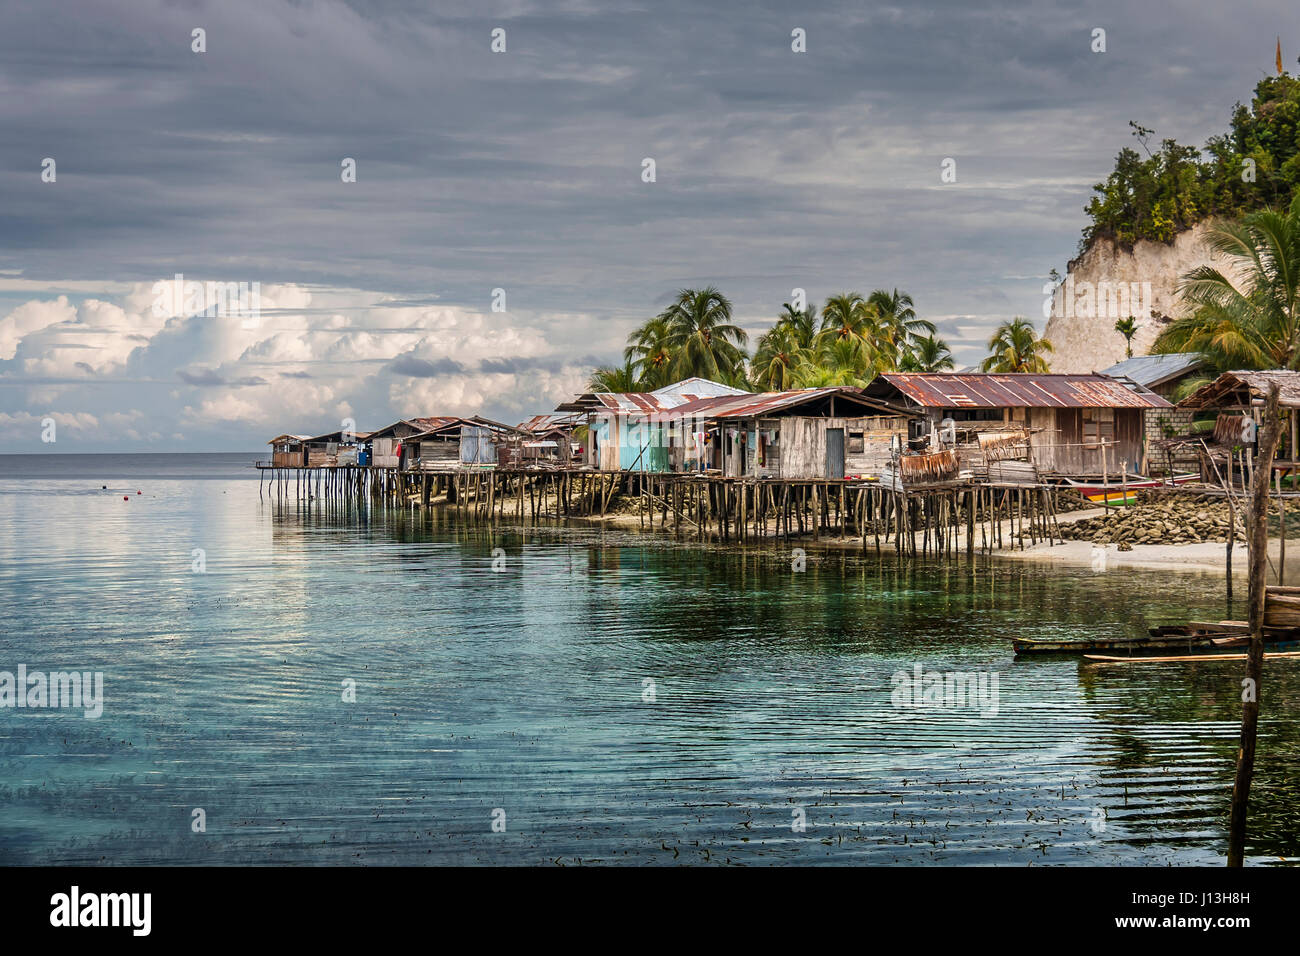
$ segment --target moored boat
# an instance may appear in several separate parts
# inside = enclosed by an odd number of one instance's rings
[[[1195,473],[1182,473],[1163,479],[1152,479],[1138,475],[1118,477],[1104,482],[1088,481],[1066,478],[1064,482],[1065,486],[1079,493],[1088,500],[1101,504],[1108,503],[1112,505],[1136,503],[1136,491],[1174,485],[1180,485],[1199,480],[1200,476]]]
[[[1092,663],[1174,663],[1236,661],[1243,661],[1247,659],[1247,654],[1239,651],[1208,653],[1185,655],[1137,655],[1125,656],[1090,654],[1083,655],[1085,661]],[[1265,660],[1300,658],[1300,642],[1292,641],[1275,646],[1282,649],[1264,652]]]
[[[1078,640],[1071,639],[1047,640],[1018,638],[1011,641],[1017,656],[1049,654],[1085,654],[1103,652],[1116,652],[1132,656],[1146,656],[1152,652],[1219,653],[1243,649],[1250,643],[1247,622],[1225,621],[1217,625],[1169,625],[1152,628],[1147,636]],[[1265,633],[1265,644],[1271,650],[1300,645],[1300,635],[1294,628]]]

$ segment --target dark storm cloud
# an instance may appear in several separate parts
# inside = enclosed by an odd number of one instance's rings
[[[255,376],[245,376],[227,377],[212,369],[199,369],[194,371],[184,370],[178,370],[177,377],[184,383],[192,386],[209,387],[225,386],[232,387],[258,386],[268,384],[265,379]]]
[[[386,370],[395,374],[420,378],[430,378],[444,375],[461,374],[465,369],[461,364],[451,359],[428,360],[408,355],[402,355],[387,365]]]
[[[743,2],[430,4],[422,2],[167,2],[160,0],[83,0],[67,4],[7,5],[0,35],[0,272],[34,280],[149,282],[179,272],[211,279],[375,290],[391,305],[485,309],[497,287],[522,314],[560,313],[602,361],[615,361],[626,332],[682,286],[714,282],[730,295],[750,329],[773,319],[796,286],[814,297],[881,286],[910,291],[920,312],[955,330],[1020,314],[1041,319],[1042,281],[1074,255],[1090,190],[1129,139],[1128,119],[1197,146],[1226,125],[1234,101],[1245,100],[1270,63],[1278,31],[1290,64],[1299,45],[1291,3],[1142,5],[1115,0],[1083,6],[1064,0],[876,5]],[[177,326],[134,362],[159,381],[201,360],[202,332]],[[546,360],[502,353],[496,368],[546,370]],[[940,161],[957,159],[958,183],[940,185]],[[442,370],[393,362],[395,373],[419,378]],[[490,53],[490,31],[506,28],[508,52]],[[806,29],[808,53],[790,52],[792,28]],[[340,182],[342,158],[357,160],[358,182]],[[57,160],[57,183],[40,182],[42,158]],[[642,158],[656,159],[657,183],[640,181]],[[207,52],[191,52],[191,30],[206,29]],[[1106,29],[1107,52],[1090,51],[1092,29]],[[980,357],[973,332],[957,359]]]
[[[1198,142],[1223,123],[1233,99],[1247,96],[1285,9],[1280,3],[1238,5],[1229,24],[1208,4],[1173,16],[1125,4],[1003,3],[981,9],[963,1],[873,8],[736,3],[520,5],[513,16],[493,16],[479,5],[289,3],[175,4],[110,1],[6,10],[3,33],[5,211],[0,227],[0,262],[33,277],[75,274],[145,280],[174,270],[276,281],[356,282],[402,295],[477,302],[499,285],[536,308],[640,309],[663,290],[704,276],[718,279],[743,305],[780,304],[794,279],[823,290],[897,283],[931,312],[954,311],[975,274],[1046,273],[1074,249],[1090,182],[1102,177],[1132,118]],[[958,158],[959,186],[937,191],[939,159]],[[36,176],[43,155],[58,159],[59,181],[53,188]],[[507,29],[508,53],[489,53],[489,30]],[[807,29],[809,53],[790,53],[790,29]],[[643,156],[658,159],[659,182],[639,182]],[[359,182],[339,182],[339,161],[357,159]],[[1088,50],[1093,26],[1108,29],[1108,52]],[[207,53],[190,52],[190,30],[207,29]],[[945,258],[945,281],[929,282],[933,257]],[[970,253],[977,237],[997,255]]]

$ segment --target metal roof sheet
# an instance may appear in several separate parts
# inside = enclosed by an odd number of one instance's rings
[[[849,386],[828,386],[824,387],[698,399],[673,409],[670,417],[744,418],[758,417],[834,396],[845,398],[871,412],[887,415],[908,415],[913,413],[890,407],[880,401],[866,396],[861,389]]]
[[[518,426],[521,430],[532,432],[571,427],[574,423],[574,417],[572,413],[551,413],[535,415]]]
[[[462,421],[459,416],[427,416],[408,419],[402,419],[370,433],[369,437],[379,437],[401,425],[411,426],[417,433],[424,433],[442,428],[449,424]]]
[[[557,412],[569,412],[608,409],[627,415],[646,415],[662,413],[691,401],[709,397],[725,397],[749,395],[746,391],[695,376],[649,392],[607,393],[599,392],[586,393],[557,406]]]
[[[290,443],[295,442],[300,443],[305,442],[310,440],[311,436],[288,434],[282,434],[268,441],[267,444]]]
[[[963,374],[943,373],[884,373],[868,387],[868,393],[881,397],[881,382],[894,387],[908,399],[921,407],[943,408],[1046,407],[1109,407],[1164,408],[1172,406],[1161,397],[1141,387],[1133,387],[1109,377],[1095,373],[1082,374],[990,373]]]
[[[331,432],[315,436],[307,439],[307,443],[325,443],[342,442],[342,429],[338,429]],[[355,440],[359,442],[364,440],[369,437],[370,433],[365,431],[356,431],[352,433]]]
[[[1163,383],[1200,367],[1206,360],[1198,353],[1169,353],[1156,355],[1138,356],[1124,360],[1101,371],[1102,375],[1119,378],[1127,378],[1138,384],[1149,388]]]

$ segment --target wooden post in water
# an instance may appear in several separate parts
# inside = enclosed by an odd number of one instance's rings
[[[1286,553],[1286,529],[1285,502],[1282,496],[1281,472],[1277,471],[1276,481],[1279,509],[1279,540],[1280,550],[1277,571],[1277,584],[1284,585],[1284,573]]]
[[[1109,499],[1109,480],[1106,449],[1106,442],[1102,438],[1101,445],[1101,452],[1103,476],[1103,505],[1105,510],[1109,511],[1110,506]]]
[[[1225,485],[1226,494],[1229,512],[1229,521],[1228,538],[1226,548],[1226,583],[1227,598],[1230,604],[1233,597],[1233,582],[1232,559],[1235,542],[1236,524],[1236,511],[1230,485]]]
[[[1240,746],[1237,757],[1235,780],[1232,795],[1227,863],[1230,868],[1243,866],[1249,792],[1253,776],[1259,714],[1264,653],[1263,630],[1266,595],[1268,493],[1272,464],[1280,436],[1279,405],[1279,386],[1275,381],[1269,387],[1263,432],[1259,444],[1259,459],[1253,463],[1250,506],[1247,527],[1249,546],[1249,609],[1250,643],[1248,651]]]

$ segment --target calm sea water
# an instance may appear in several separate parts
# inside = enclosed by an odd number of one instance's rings
[[[811,553],[806,573],[792,573],[787,555],[771,549],[732,550],[589,528],[475,528],[436,516],[275,505],[259,498],[252,454],[204,456],[0,456],[0,669],[103,671],[104,713],[92,721],[79,710],[0,709],[0,863],[622,863],[1203,864],[1221,861],[1239,716],[1240,664],[1088,666],[1071,659],[1015,663],[1008,638],[1137,634],[1150,622],[1225,615],[1222,581],[1210,575],[1052,570],[1006,562],[910,567],[855,555]],[[1300,856],[1300,665],[1268,665],[1250,850],[1260,863]],[[997,674],[997,709],[895,707],[895,673],[926,671]]]

